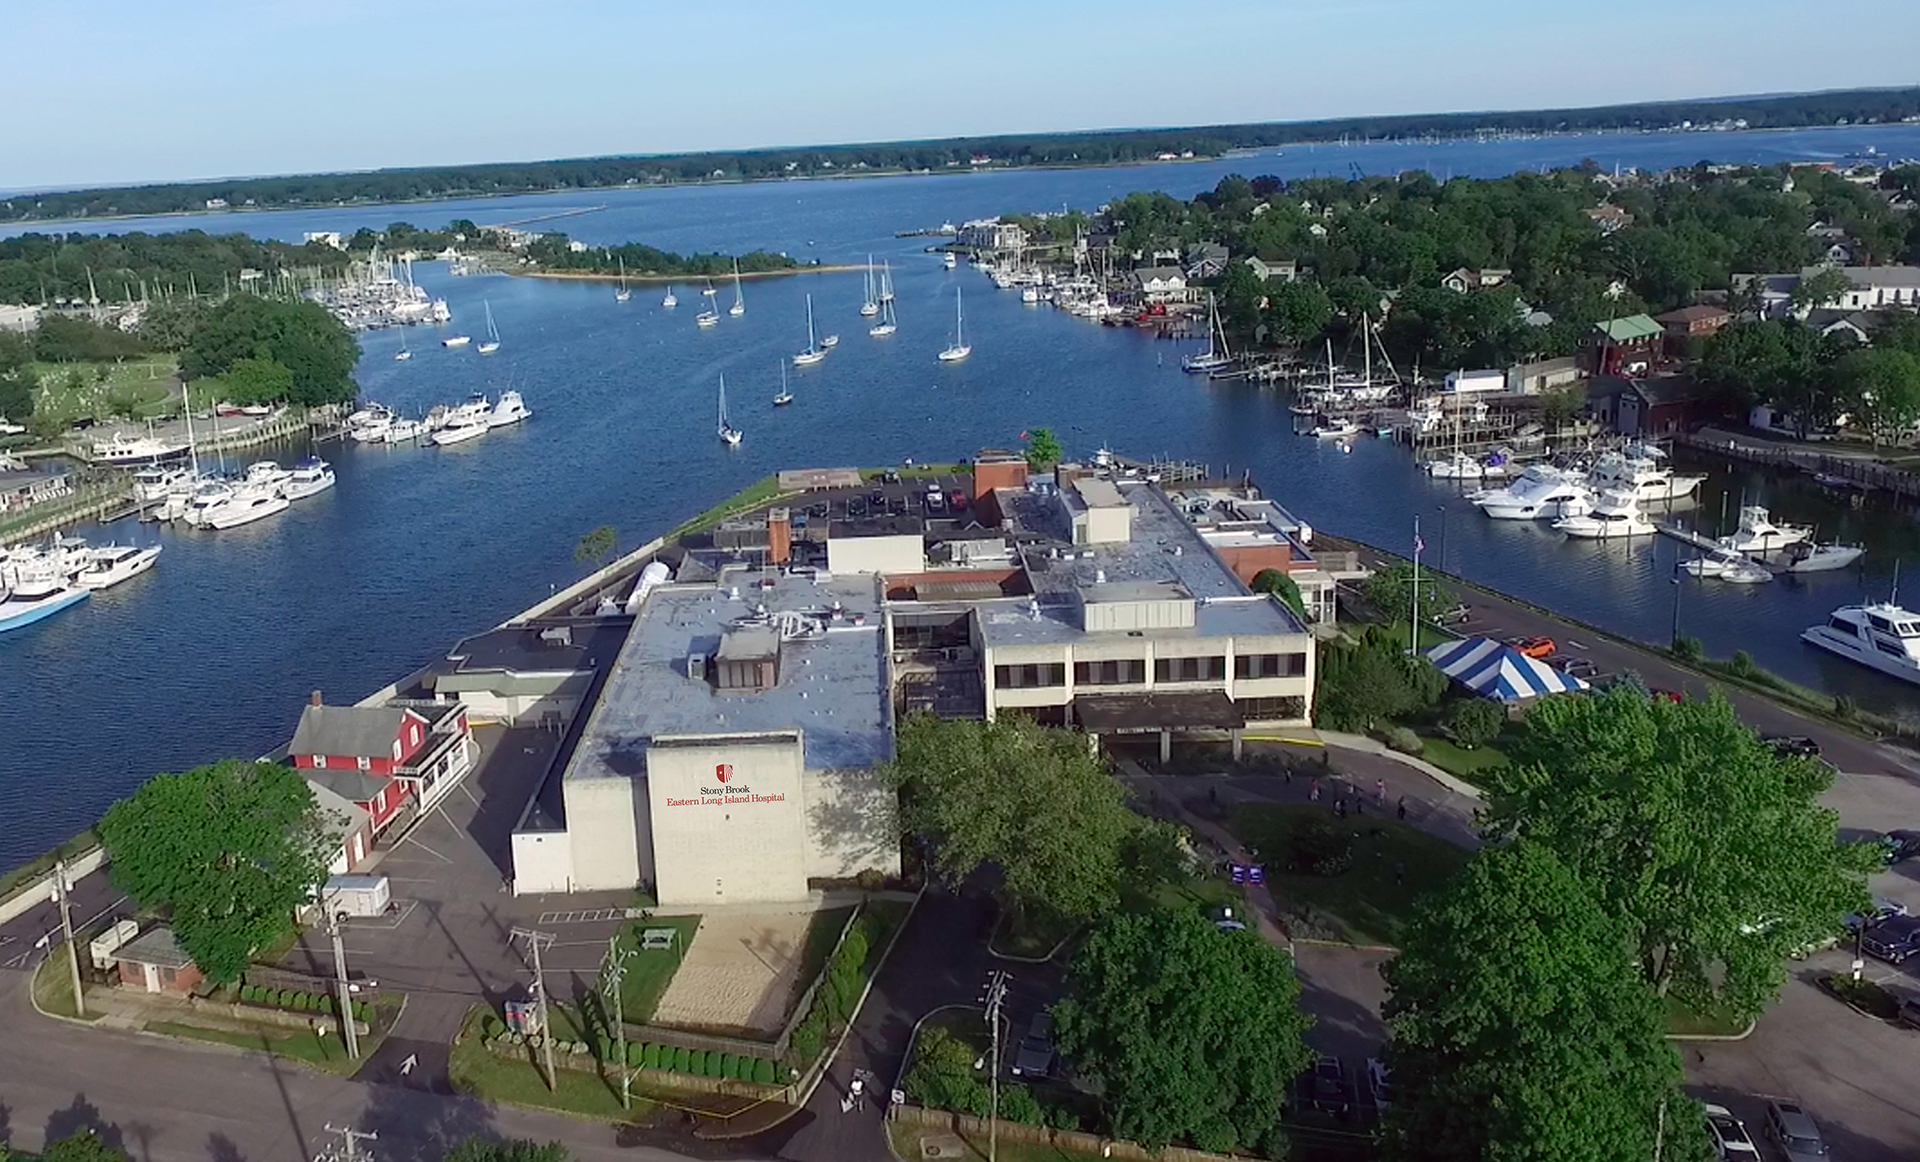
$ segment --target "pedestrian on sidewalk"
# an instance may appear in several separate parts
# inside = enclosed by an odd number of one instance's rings
[[[1344,796],[1335,798],[1334,810],[1336,817],[1343,820],[1346,816],[1346,800]]]
[[[1407,814],[1407,805],[1405,795],[1399,797],[1397,808],[1397,815],[1399,820],[1405,821]]]
[[[1375,789],[1376,793],[1376,803],[1381,806],[1384,806],[1387,791],[1384,779],[1376,779]]]
[[[1310,788],[1309,795],[1310,802],[1316,802],[1320,801],[1322,788],[1320,779],[1316,778],[1312,781]]]

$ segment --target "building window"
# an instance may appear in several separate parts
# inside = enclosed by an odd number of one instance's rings
[[[994,683],[996,688],[1007,689],[1062,687],[1066,684],[1064,663],[1041,663],[1034,664],[998,665],[994,666]]]
[[[400,760],[402,753],[402,745],[400,739],[396,737],[392,746],[392,757],[395,762]]]
[[[1247,722],[1286,720],[1298,720],[1305,717],[1305,699],[1298,697],[1264,697],[1238,700],[1235,704]]]
[[[1249,679],[1305,676],[1307,664],[1305,653],[1237,655],[1235,659],[1235,678],[1240,679]]]
[[[1154,665],[1154,682],[1159,683],[1214,681],[1224,680],[1226,672],[1226,659],[1222,656],[1171,658],[1156,659]]]
[[[1117,685],[1144,684],[1146,680],[1145,659],[1119,659],[1090,662],[1076,662],[1074,669],[1074,680],[1077,685]]]
[[[356,757],[356,766],[361,771],[366,771],[370,770],[370,759],[365,756]]]

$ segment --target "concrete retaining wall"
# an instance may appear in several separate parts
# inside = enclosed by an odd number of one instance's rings
[[[53,899],[54,874],[50,871],[39,878],[21,886],[0,905],[0,924],[8,923],[35,908]],[[98,870],[108,862],[104,848],[95,848],[76,857],[67,866],[68,874],[74,881]]]

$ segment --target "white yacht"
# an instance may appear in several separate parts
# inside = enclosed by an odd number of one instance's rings
[[[192,479],[192,470],[185,466],[164,466],[156,465],[137,470],[133,477],[135,498],[144,504],[162,500]]]
[[[1559,518],[1551,526],[1570,537],[1584,539],[1611,539],[1655,535],[1658,531],[1649,518],[1640,510],[1634,494],[1624,489],[1615,489],[1602,494],[1589,513]]]
[[[1593,488],[1599,491],[1630,488],[1639,501],[1668,501],[1691,496],[1706,477],[1699,475],[1676,475],[1661,463],[1665,453],[1650,446],[1637,444],[1601,457],[1591,474]]]
[[[91,591],[69,585],[59,572],[50,568],[30,566],[10,571],[8,590],[0,600],[0,632],[14,630],[51,616],[88,598]]]
[[[1738,584],[1752,584],[1772,581],[1773,575],[1769,569],[1739,554],[1723,552],[1715,552],[1706,556],[1680,562],[1678,569],[1697,577],[1722,580]]]
[[[737,258],[733,263],[733,273],[735,296],[734,301],[728,310],[729,315],[736,317],[744,315],[746,309],[744,303],[740,273]]]
[[[277,462],[271,461],[260,461],[246,466],[243,479],[246,483],[264,486],[277,489],[291,477],[292,473]]]
[[[74,584],[87,590],[99,590],[112,587],[143,573],[152,567],[161,551],[161,545],[143,547],[109,544],[88,551],[86,564],[74,578]]]
[[[185,457],[190,449],[186,441],[164,440],[150,436],[129,436],[116,432],[103,441],[96,441],[91,446],[91,462],[112,467],[135,467],[151,465]]]
[[[956,286],[956,326],[954,342],[938,354],[937,359],[941,362],[949,363],[963,361],[971,355],[971,346],[966,343],[964,337],[964,323],[961,302],[961,290]]]
[[[718,398],[718,416],[717,435],[723,443],[730,447],[737,446],[741,441],[743,433],[731,424],[727,414],[724,374],[721,374],[719,381]]]
[[[199,481],[181,513],[181,518],[194,527],[205,527],[212,511],[223,505],[233,498],[235,490],[231,482],[217,478],[210,478]]]
[[[864,288],[863,301],[858,313],[862,316],[870,318],[878,315],[880,311],[873,258],[870,253],[864,274]]]
[[[1507,520],[1558,519],[1590,511],[1593,497],[1582,476],[1549,465],[1535,464],[1525,469],[1520,478],[1504,488],[1482,492],[1471,499],[1489,518]]]
[[[809,366],[820,362],[825,359],[829,349],[816,340],[811,294],[806,295],[808,343],[806,347],[799,353],[791,357],[794,366]]]
[[[1858,560],[1865,552],[1864,546],[1841,544],[1815,545],[1810,542],[1804,542],[1788,550],[1786,570],[1791,573],[1805,573],[1831,571],[1846,568]]]
[[[390,445],[413,442],[429,434],[431,429],[424,420],[394,419],[386,430],[383,442]]]
[[[358,443],[383,443],[395,417],[389,409],[376,403],[349,416],[346,422],[346,434]]]
[[[281,484],[281,492],[289,500],[303,499],[333,487],[335,483],[335,475],[329,464],[318,457],[307,457],[297,463]]]
[[[489,412],[463,413],[457,408],[445,424],[432,434],[431,441],[438,446],[447,446],[465,442],[484,436],[490,429]]]
[[[1763,554],[1783,550],[1810,541],[1813,531],[1809,526],[1776,525],[1771,521],[1768,509],[1763,506],[1750,505],[1740,508],[1740,523],[1735,533],[1719,539],[1719,544],[1727,551],[1744,554]]]
[[[662,309],[672,309],[676,307],[678,300],[672,286],[669,285],[663,298],[661,303]]]
[[[945,269],[952,270],[956,268],[957,264],[957,259],[954,253],[950,251],[945,254],[943,261],[943,265]]]
[[[471,337],[464,335],[458,335],[445,338],[441,341],[443,347],[450,348],[456,348],[468,345],[471,341]]]
[[[1209,324],[1208,345],[1204,351],[1190,354],[1182,359],[1182,370],[1193,374],[1206,374],[1232,366],[1233,362],[1219,318],[1216,299],[1209,294],[1208,303],[1208,320]]]
[[[1361,429],[1359,425],[1351,420],[1342,418],[1327,421],[1314,427],[1311,434],[1318,439],[1329,440],[1344,440],[1358,435]]]
[[[1889,602],[1839,608],[1832,613],[1827,623],[1809,628],[1800,635],[1803,641],[1861,664],[1912,683],[1920,684],[1920,615]]]
[[[631,292],[626,283],[624,272],[624,259],[619,258],[619,267],[618,287],[616,291],[616,301],[623,303],[629,301]]]
[[[879,321],[868,330],[871,337],[884,337],[892,335],[897,332],[897,320],[892,292],[884,291],[879,303]]]
[[[705,297],[706,306],[696,317],[696,324],[702,328],[710,328],[717,325],[721,319],[715,303],[716,292],[710,283],[702,292]]]
[[[1456,452],[1449,457],[1428,462],[1425,467],[1429,476],[1438,479],[1459,479],[1478,480],[1486,475],[1485,465],[1466,452]]]
[[[500,338],[490,310],[490,302],[484,302],[487,335],[487,339],[480,343],[476,350],[481,354],[490,354],[498,350],[500,346]]]
[[[203,526],[214,529],[227,529],[253,522],[286,510],[290,503],[277,486],[253,482],[244,482],[234,487],[230,498],[206,511]]]
[[[487,417],[487,423],[490,428],[506,427],[529,418],[532,413],[524,404],[519,392],[512,390],[503,392]]]

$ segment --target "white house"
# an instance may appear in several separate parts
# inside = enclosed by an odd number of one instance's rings
[[[1871,310],[1893,307],[1920,309],[1920,266],[1882,266],[1878,267],[1839,267],[1849,282],[1849,289],[1832,305],[1848,311]],[[1820,268],[1811,268],[1801,273],[1803,278]]]

